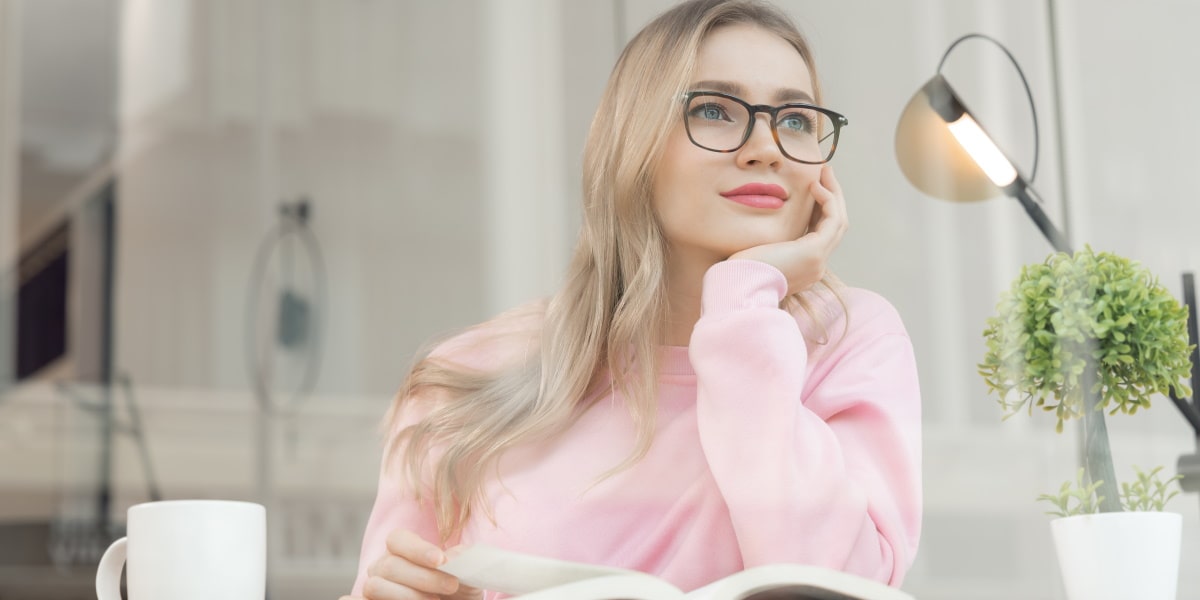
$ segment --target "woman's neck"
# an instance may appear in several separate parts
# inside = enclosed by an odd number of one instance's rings
[[[672,346],[688,346],[693,329],[700,316],[703,278],[709,267],[719,261],[715,259],[704,259],[692,256],[687,256],[682,252],[672,252],[667,265],[667,277],[668,307],[665,326],[665,344]]]

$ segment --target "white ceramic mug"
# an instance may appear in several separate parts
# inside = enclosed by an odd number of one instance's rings
[[[96,588],[98,600],[121,600],[120,578],[123,565],[127,569],[126,580],[129,600],[263,600],[265,596],[266,561],[266,515],[264,506],[253,503],[217,500],[180,500],[144,503],[129,507],[126,536],[114,542],[101,557],[97,573]]]

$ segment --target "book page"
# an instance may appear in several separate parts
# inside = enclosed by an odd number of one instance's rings
[[[680,590],[665,581],[642,574],[635,575],[611,575],[579,581],[517,597],[512,600],[683,600],[684,596]]]
[[[616,575],[632,576],[653,582],[659,580],[649,575],[630,570],[572,562],[507,551],[482,544],[478,544],[467,548],[464,552],[445,563],[440,570],[455,576],[464,584],[483,589],[513,595],[529,594],[541,590],[574,582],[600,577]]]
[[[804,565],[777,564],[752,568],[730,576],[687,594],[687,600],[915,600],[912,596],[900,590],[872,580],[827,568]]]
[[[573,562],[513,552],[479,544],[467,548],[463,553],[450,560],[439,569],[455,576],[466,585],[519,597],[523,600],[677,600],[915,600],[911,595],[882,583],[831,569],[806,565],[780,564],[757,567],[731,575],[685,595],[670,584],[651,575],[631,570]]]

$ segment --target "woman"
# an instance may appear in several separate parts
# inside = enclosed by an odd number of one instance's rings
[[[821,98],[810,53],[800,33],[778,9],[753,1],[692,0],[661,14],[629,43],[615,66],[590,130],[585,153],[584,223],[563,289],[547,301],[512,311],[452,339],[418,362],[388,415],[391,435],[375,505],[365,535],[354,596],[375,600],[406,598],[478,598],[482,593],[435,569],[457,545],[481,542],[527,553],[642,570],[689,590],[753,565],[784,562],[824,565],[899,585],[915,554],[920,527],[920,402],[912,346],[896,311],[877,294],[836,284],[825,269],[848,224],[842,191],[829,164],[843,118],[819,106]]]

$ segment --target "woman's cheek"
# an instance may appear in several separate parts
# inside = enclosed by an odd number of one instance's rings
[[[813,212],[814,203],[810,196],[802,199],[804,203],[796,213],[791,223],[791,233],[793,239],[799,238],[808,232],[809,227]]]

